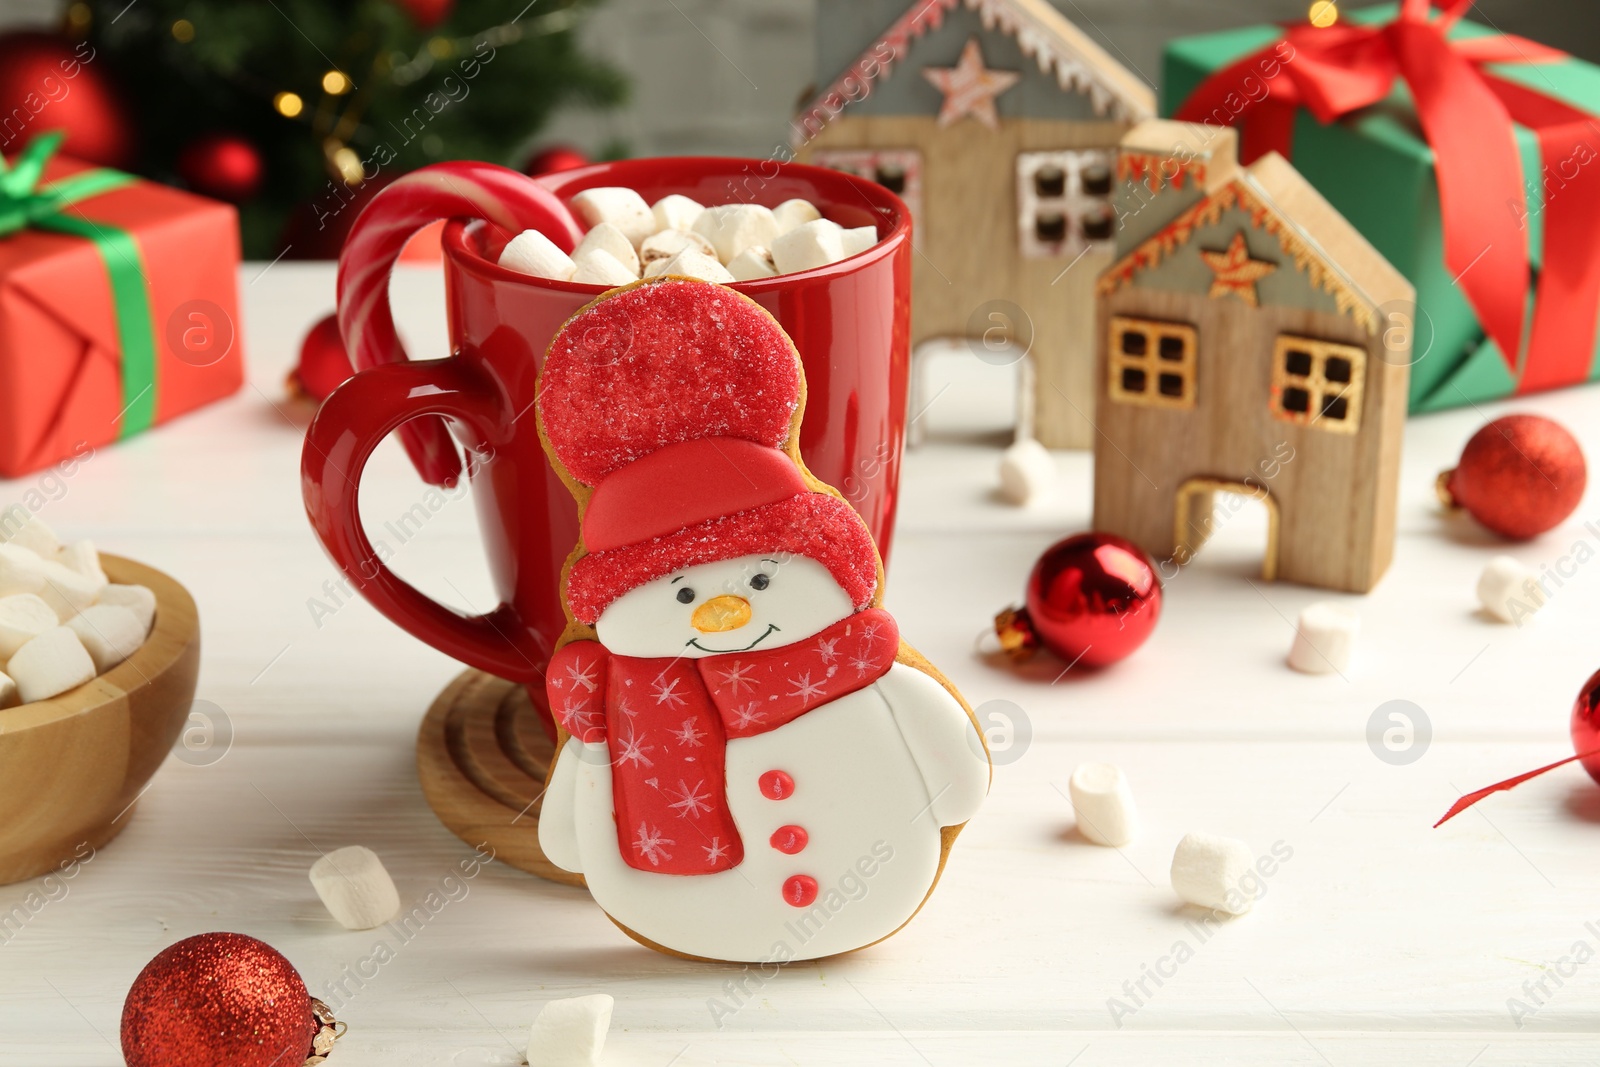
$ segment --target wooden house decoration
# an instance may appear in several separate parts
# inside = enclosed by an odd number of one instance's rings
[[[1112,202],[1116,144],[1129,127],[1156,114],[1153,92],[1045,0],[820,0],[817,23],[818,74],[831,82],[797,114],[791,131],[796,159],[872,177],[903,197],[914,215],[913,347],[934,338],[993,339],[997,331],[1028,350],[1035,381],[1032,422],[1038,439],[1051,447],[1091,447],[1094,278],[1112,261],[1115,220]]]
[[[1414,304],[1414,288],[1276,152],[1240,168],[1232,129],[1151,120],[1123,137],[1119,159],[1117,260],[1097,285],[1097,378],[1094,527],[1133,540],[1158,560],[1188,561],[1211,531],[1214,497],[1221,492],[1245,493],[1266,503],[1270,534],[1262,575],[1335,590],[1366,593],[1392,561]]]

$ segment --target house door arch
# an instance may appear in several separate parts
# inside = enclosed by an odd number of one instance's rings
[[[1261,575],[1263,581],[1275,581],[1277,576],[1281,518],[1279,503],[1264,485],[1207,477],[1196,477],[1185,480],[1177,489],[1174,532],[1174,559],[1181,565],[1187,564],[1201,548],[1210,534],[1216,493],[1231,493],[1259,500],[1266,506],[1268,517],[1268,535]]]

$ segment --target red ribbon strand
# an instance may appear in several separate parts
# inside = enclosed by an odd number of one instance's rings
[[[1178,120],[1241,124],[1244,163],[1274,150],[1291,159],[1294,115],[1301,106],[1326,125],[1387,98],[1398,78],[1409,88],[1425,139],[1435,152],[1446,264],[1525,393],[1581,381],[1589,374],[1600,302],[1600,174],[1588,136],[1600,129],[1593,117],[1556,99],[1486,71],[1486,64],[1557,62],[1567,54],[1519,37],[1501,34],[1452,43],[1445,36],[1471,5],[1470,0],[1449,0],[1431,20],[1428,0],[1405,0],[1398,19],[1385,25],[1286,26],[1283,40],[1225,67],[1204,80],[1177,111]],[[1544,255],[1531,332],[1523,355],[1528,299],[1532,290],[1527,227],[1532,224],[1515,135],[1515,123],[1536,131],[1545,170]]]

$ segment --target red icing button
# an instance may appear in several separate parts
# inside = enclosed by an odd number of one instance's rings
[[[809,838],[806,829],[797,825],[785,825],[774,832],[770,839],[772,847],[783,853],[792,855],[800,852],[807,846]]]
[[[818,884],[815,878],[808,875],[795,875],[785,881],[782,890],[785,901],[794,907],[808,907],[816,900],[818,893]]]
[[[758,781],[758,786],[762,794],[769,799],[776,800],[786,799],[795,792],[795,782],[791,775],[781,770],[772,770],[761,775]]]

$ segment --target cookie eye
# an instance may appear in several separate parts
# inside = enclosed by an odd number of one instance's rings
[[[766,573],[758,573],[751,577],[749,584],[754,589],[759,591],[767,589],[770,584],[771,579]]]
[[[694,589],[687,587],[681,587],[676,594],[676,599],[681,603],[687,604],[693,602],[696,595]]]

